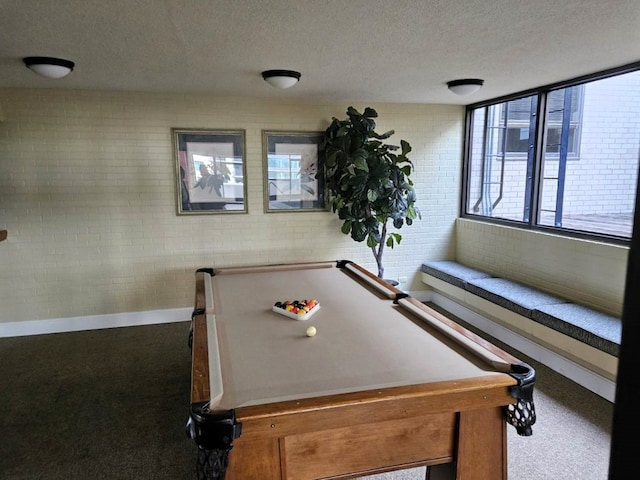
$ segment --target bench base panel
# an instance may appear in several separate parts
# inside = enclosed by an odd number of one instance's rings
[[[434,284],[442,283],[445,291],[432,290],[430,301],[477,328],[547,366],[611,402],[615,400],[615,383],[618,359],[610,355],[584,344],[576,345],[582,358],[566,350],[567,342],[578,342],[573,339],[542,325],[530,332],[520,331],[516,326],[525,320],[529,323],[536,323],[504,308],[492,305],[491,313],[478,311],[477,305],[471,306],[468,296],[474,295],[432,277],[425,281],[423,272],[423,282],[435,288]],[[501,315],[505,318],[499,320],[494,317]],[[511,325],[509,320],[515,320],[517,324]]]

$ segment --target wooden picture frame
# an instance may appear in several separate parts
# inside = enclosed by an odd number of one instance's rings
[[[245,146],[245,130],[217,130],[173,128],[172,133],[175,155],[177,190],[177,210],[179,215],[207,214],[248,213],[247,200]]]

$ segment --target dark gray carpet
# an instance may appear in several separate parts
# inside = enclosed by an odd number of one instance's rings
[[[170,324],[0,339],[0,478],[5,480],[64,479],[194,479],[195,448],[185,434],[184,426],[188,415],[190,376],[190,353],[187,346],[188,322]]]

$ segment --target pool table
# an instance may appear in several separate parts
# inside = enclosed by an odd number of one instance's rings
[[[535,374],[532,368],[349,260],[287,265],[198,269],[195,274],[195,304],[188,341],[192,352],[191,405],[186,434],[198,445],[197,477],[204,479],[251,480],[350,478],[412,467],[454,463],[456,478],[467,480],[506,479],[506,426],[511,423],[521,435],[530,435],[535,413],[532,396]],[[276,301],[313,299],[320,305],[306,321],[282,315],[272,309]],[[314,336],[305,334],[311,324],[317,329]]]

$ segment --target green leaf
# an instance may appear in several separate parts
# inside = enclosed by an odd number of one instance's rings
[[[369,172],[369,168],[366,159],[362,157],[358,157],[354,159],[355,168],[359,170],[365,171]]]
[[[348,234],[350,232],[352,223],[350,220],[348,220],[344,222],[341,228],[341,232],[344,234]]]
[[[379,243],[379,241],[375,241],[377,240],[371,235],[368,235],[367,238],[367,245],[369,248],[373,248],[377,246]]]
[[[349,210],[347,206],[342,206],[338,211],[338,215],[340,219],[345,220],[352,219],[352,217]]]
[[[393,249],[396,244],[400,244],[402,237],[400,234],[396,233],[391,233],[387,239],[386,244],[389,247]]]
[[[369,235],[373,236],[374,240],[379,243],[381,239],[381,235],[379,229],[380,223],[376,217],[370,217],[365,220],[365,227]]]
[[[402,155],[404,156],[412,150],[412,149],[409,143],[404,140],[401,140],[401,147]]]
[[[343,126],[339,128],[336,134],[337,137],[341,137],[345,136],[349,131],[351,129],[347,126]]]
[[[337,151],[333,151],[325,157],[325,168],[330,168],[334,166],[336,162],[336,158],[338,153]]]
[[[368,152],[373,155],[376,156],[380,156],[381,151],[384,147],[383,146],[384,144],[378,140],[372,140],[370,139],[367,143],[366,147]]]
[[[362,242],[365,238],[367,236],[367,232],[365,227],[362,223],[358,222],[353,222],[351,228],[351,235],[352,239],[358,242]]]
[[[367,197],[368,201],[372,203],[376,201],[379,197],[378,191],[370,189],[367,192]]]
[[[362,124],[363,130],[366,134],[367,139],[368,138],[373,134],[375,134],[374,130],[376,125],[374,119],[365,118],[363,119],[362,120]]]
[[[357,148],[352,152],[352,157],[359,157],[366,158],[369,154],[369,153],[366,148],[362,146]]]
[[[370,107],[366,107],[363,113],[363,116],[369,118],[377,118],[378,116],[377,111],[374,109]]]
[[[374,131],[370,132],[370,136],[379,140],[383,140],[388,138],[392,136],[395,132],[393,129],[382,134],[379,134],[375,132]]]
[[[360,116],[360,114],[353,106],[349,106],[347,109],[347,115],[350,116]]]

